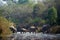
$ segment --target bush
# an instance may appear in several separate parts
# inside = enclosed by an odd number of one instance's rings
[[[0,17],[0,37],[4,38],[2,39],[4,40],[6,36],[12,33],[9,28],[10,24],[10,23],[6,18],[2,17]]]

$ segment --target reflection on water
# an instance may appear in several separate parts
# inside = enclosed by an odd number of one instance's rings
[[[6,39],[9,40],[60,40],[60,34],[53,34],[55,35],[52,34],[48,34],[38,33],[34,33],[30,32],[32,33],[27,32],[25,33],[21,32],[23,33],[18,32],[16,33],[15,33],[11,35]]]

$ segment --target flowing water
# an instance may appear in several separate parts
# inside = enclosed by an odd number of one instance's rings
[[[7,40],[60,40],[60,34],[49,34],[37,33],[31,33],[33,32],[29,33],[29,32],[24,33],[22,32],[23,33],[18,32],[13,34],[11,35],[13,36],[9,36],[11,37]]]

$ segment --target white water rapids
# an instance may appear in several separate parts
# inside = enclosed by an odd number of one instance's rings
[[[13,34],[12,35],[8,40],[10,39],[11,40],[60,40],[60,34],[48,34],[38,33],[34,33],[30,32],[32,33],[27,32],[25,33],[21,32],[23,33],[18,32]]]

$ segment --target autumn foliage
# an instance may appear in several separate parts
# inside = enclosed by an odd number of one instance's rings
[[[2,17],[0,17],[0,37],[4,38],[6,36],[10,34],[11,34],[11,32],[9,28],[10,23],[6,18]]]

